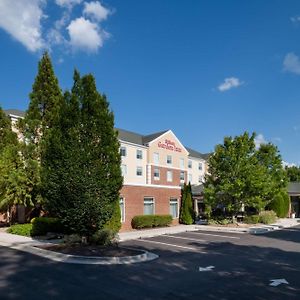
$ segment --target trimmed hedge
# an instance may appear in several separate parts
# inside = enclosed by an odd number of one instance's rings
[[[7,230],[8,233],[24,236],[29,236],[31,235],[32,225],[31,223],[28,223],[24,224],[17,224],[10,226]]]
[[[59,219],[55,218],[45,217],[36,217],[38,218],[33,218],[31,221],[32,226],[31,235],[34,236],[38,236],[45,235],[49,232],[56,233],[62,233],[64,232],[64,228],[62,224]]]
[[[172,220],[172,216],[170,215],[138,215],[133,218],[131,223],[133,228],[137,229],[146,228],[159,227],[163,226],[167,226],[171,224]]]

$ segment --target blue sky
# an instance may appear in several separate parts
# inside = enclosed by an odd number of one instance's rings
[[[285,162],[300,164],[300,1],[258,0],[247,1],[217,0],[198,1],[156,0],[147,1],[133,0],[107,0],[103,1],[73,0],[0,0],[0,45],[1,57],[0,90],[0,105],[4,108],[27,109],[28,97],[37,69],[37,63],[44,49],[49,49],[61,87],[65,89],[71,88],[73,71],[76,66],[82,74],[90,72],[96,76],[98,89],[107,95],[114,113],[117,127],[145,134],[170,128],[184,144],[202,152],[212,151],[217,143],[222,142],[224,136],[241,134],[245,130],[258,133],[258,142],[270,141],[278,146]]]

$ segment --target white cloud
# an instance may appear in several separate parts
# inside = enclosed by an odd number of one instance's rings
[[[234,77],[228,77],[230,78],[225,78],[223,83],[222,83],[218,86],[218,90],[221,92],[223,92],[232,89],[232,88],[236,88],[242,85],[243,83],[238,78]]]
[[[42,37],[42,33],[41,20],[44,16],[42,8],[41,8],[44,3],[44,0],[0,0],[0,27],[10,34],[13,38],[20,42],[29,50],[33,52],[37,51],[45,46]]]
[[[104,40],[109,34],[99,28],[98,25],[82,17],[72,20],[67,29],[69,33],[71,46],[75,49],[84,50],[90,52],[96,52],[103,44]]]
[[[298,56],[291,52],[286,55],[283,62],[283,69],[286,71],[291,72],[296,74],[300,74],[300,60]]]
[[[79,4],[83,1],[81,0],[55,0],[55,1],[58,6],[71,8],[75,5]]]
[[[266,144],[268,143],[264,137],[263,134],[259,134],[255,137],[254,142],[255,142],[255,146],[257,149],[261,146],[259,145]]]
[[[282,161],[282,166],[285,167],[292,167],[297,165],[295,163],[291,163],[284,161]]]
[[[293,23],[297,23],[300,22],[300,16],[293,16],[295,17],[291,17],[290,19]]]
[[[103,6],[99,1],[94,1],[92,2],[86,2],[84,3],[84,7],[83,14],[90,17],[96,19],[94,20],[101,21],[106,20],[111,11]]]

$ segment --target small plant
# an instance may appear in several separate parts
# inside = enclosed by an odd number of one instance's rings
[[[26,236],[31,236],[32,225],[31,223],[28,223],[24,224],[17,224],[10,226],[7,230],[8,233],[19,235]]]
[[[260,216],[258,215],[250,215],[245,217],[244,218],[244,223],[251,224],[255,224],[259,223],[260,219]]]
[[[73,244],[80,243],[82,238],[81,237],[80,235],[76,234],[72,234],[70,235],[65,235],[64,238],[64,242],[67,244]]]
[[[271,211],[261,211],[259,214],[259,219],[260,223],[266,224],[270,224],[276,221],[277,217],[276,218],[276,213],[274,211],[270,210]]]
[[[208,224],[211,225],[224,225],[231,224],[232,222],[232,220],[224,217],[215,217],[210,219],[209,218]]]
[[[108,246],[112,245],[117,244],[117,235],[115,231],[105,228],[107,229],[103,229],[99,230],[91,236],[90,241],[93,244],[104,246]]]

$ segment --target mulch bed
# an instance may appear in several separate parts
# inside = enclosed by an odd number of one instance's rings
[[[61,244],[57,245],[48,245],[36,247],[47,250],[61,253],[81,256],[108,257],[120,257],[133,256],[143,254],[143,252],[141,251],[128,249],[116,246],[105,246],[89,245],[75,244],[71,245],[65,244]]]

